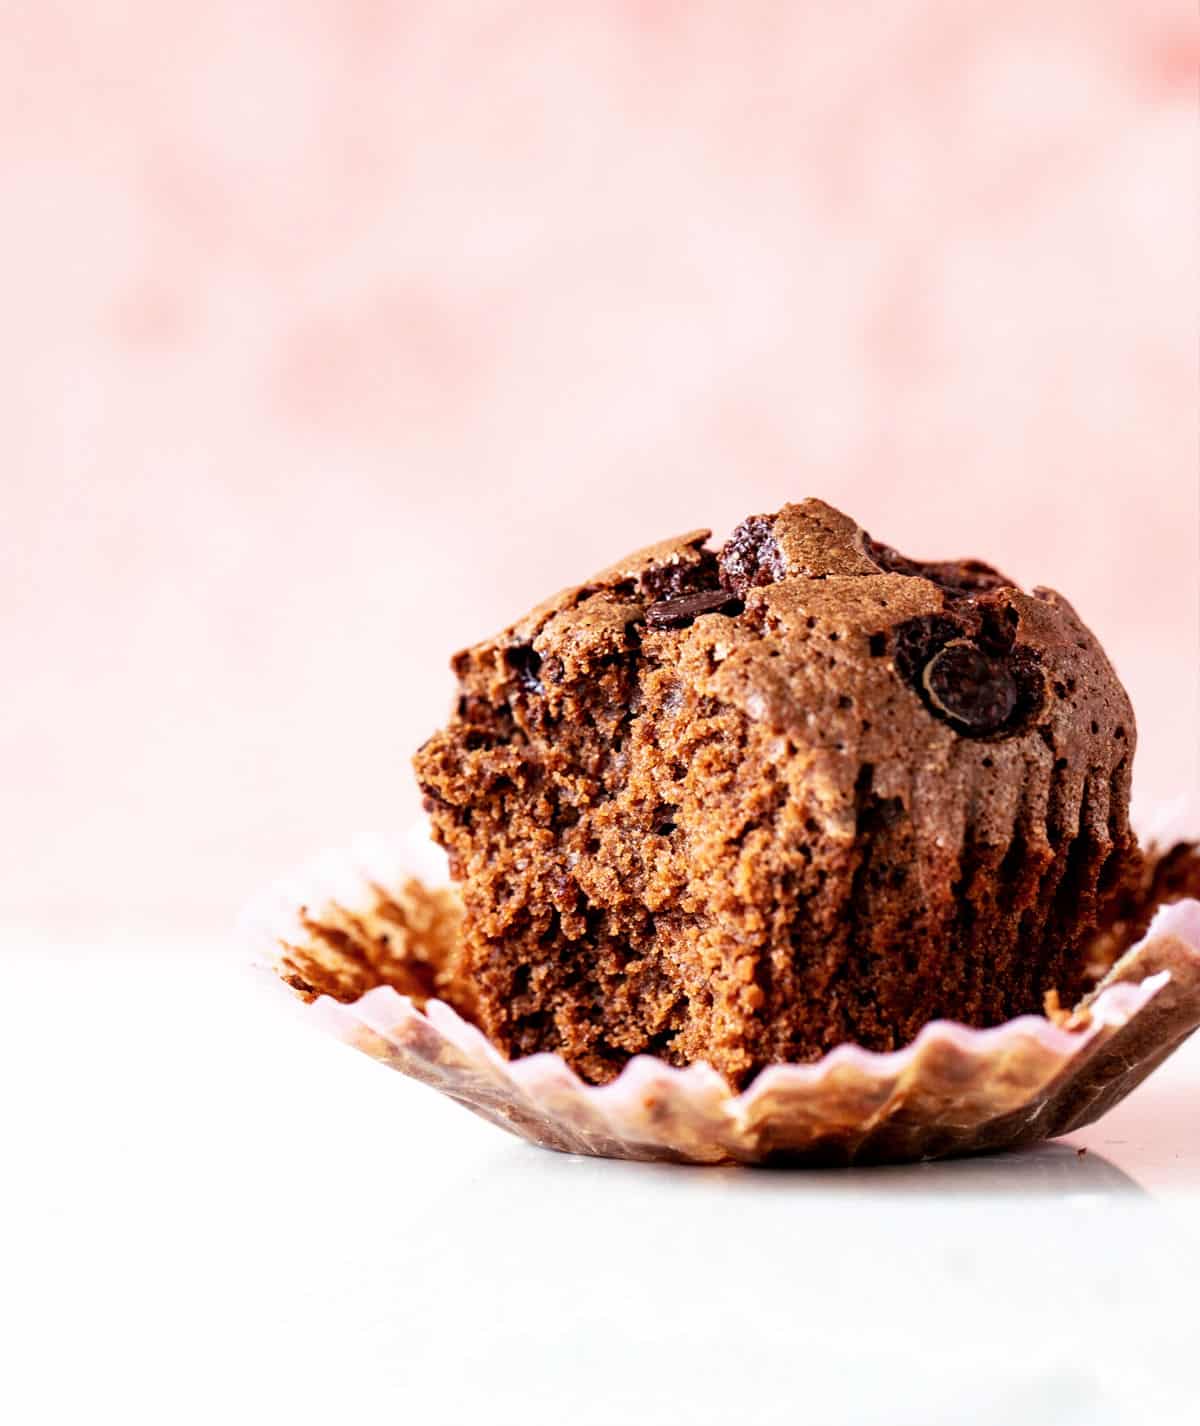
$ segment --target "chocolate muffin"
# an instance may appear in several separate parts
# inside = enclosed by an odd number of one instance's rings
[[[450,724],[421,747],[414,761],[437,840],[445,846],[465,904],[463,963],[484,1032],[510,1056],[555,1051],[592,1083],[609,1080],[638,1052],[681,1065],[705,1059],[738,1087],[773,1062],[812,1060],[842,1042],[895,1050],[936,1017],[983,1027],[1040,1008],[1051,990],[1067,1005],[1082,991],[1103,902],[1136,874],[1138,852],[1127,821],[1135,726],[1128,698],[1098,643],[1062,596],[1040,587],[1028,593],[981,561],[921,562],[901,555],[813,498],[743,522],[718,553],[700,531],[644,549],[452,660],[460,692]]]

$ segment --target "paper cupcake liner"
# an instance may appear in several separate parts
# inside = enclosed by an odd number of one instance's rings
[[[439,1090],[482,1117],[538,1145],[570,1153],[699,1164],[854,1163],[925,1160],[1014,1147],[1066,1134],[1096,1120],[1131,1091],[1200,1025],[1200,901],[1181,900],[1157,910],[1143,939],[1125,953],[1095,990],[1071,1013],[1051,1020],[1031,1014],[985,1030],[934,1021],[905,1049],[883,1054],[844,1044],[814,1064],[769,1066],[740,1094],[705,1063],[679,1070],[651,1057],[635,1056],[612,1083],[587,1085],[555,1054],[509,1061],[455,1009],[437,998],[439,967],[453,948],[458,911],[454,892],[430,887],[417,874],[430,859],[410,846],[377,845],[326,855],[259,900],[242,920],[244,942],[262,979],[300,1006],[307,1018],[381,1063]]]

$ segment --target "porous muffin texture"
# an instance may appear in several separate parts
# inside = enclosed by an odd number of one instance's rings
[[[705,1059],[738,1087],[771,1062],[811,1060],[846,1040],[879,1050],[899,1048],[935,1017],[984,1026],[1039,1009],[1052,989],[1069,1005],[1081,990],[1102,901],[1137,872],[1127,804],[1136,727],[1127,697],[1098,643],[1062,596],[1043,588],[1027,593],[981,561],[919,562],[898,554],[826,504],[812,499],[743,522],[718,553],[701,530],[651,547],[542,605],[516,624],[452,660],[461,687],[452,719],[414,759],[436,839],[445,846],[465,904],[462,962],[482,1029],[509,1055],[556,1051],[590,1082],[608,1081],[638,1052],[681,1065]]]

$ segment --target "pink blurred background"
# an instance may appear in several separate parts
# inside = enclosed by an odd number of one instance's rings
[[[133,927],[223,928],[255,887],[315,849],[407,824],[419,809],[407,759],[449,705],[448,655],[557,587],[656,537],[821,494],[912,555],[988,557],[1023,581],[1060,587],[1103,638],[1139,709],[1138,803],[1146,810],[1195,788],[1198,648],[1196,81],[1200,45],[1192,0],[888,0],[884,3],[385,3],[369,0],[167,5],[78,3],[0,6],[0,148],[4,176],[0,569],[0,787],[0,922],[102,933]]]

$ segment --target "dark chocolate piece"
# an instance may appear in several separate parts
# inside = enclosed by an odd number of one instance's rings
[[[754,515],[737,526],[721,551],[719,561],[721,582],[741,598],[752,588],[774,583],[785,577],[786,566],[782,552],[773,534],[773,518]]]
[[[506,661],[516,674],[519,684],[524,691],[541,696],[545,691],[540,676],[542,659],[529,643],[510,647],[506,651]]]
[[[1012,716],[1018,700],[1017,682],[1005,659],[991,657],[965,640],[948,644],[930,660],[923,672],[922,683],[933,709],[961,726],[970,734],[985,735],[999,732]]]
[[[720,585],[717,557],[710,549],[700,551],[700,558],[695,561],[679,561],[651,567],[642,573],[639,581],[642,593],[653,601],[658,602],[701,591],[718,589]]]
[[[984,562],[973,560],[934,562],[917,561],[901,554],[893,548],[864,535],[864,548],[869,558],[883,571],[927,579],[953,596],[971,596],[1008,587],[1016,588],[1014,581]]]
[[[715,589],[684,595],[652,604],[646,611],[646,621],[649,627],[656,630],[679,629],[689,626],[699,615],[716,612],[728,615],[734,615],[741,612],[743,605],[738,597],[726,589]]]

